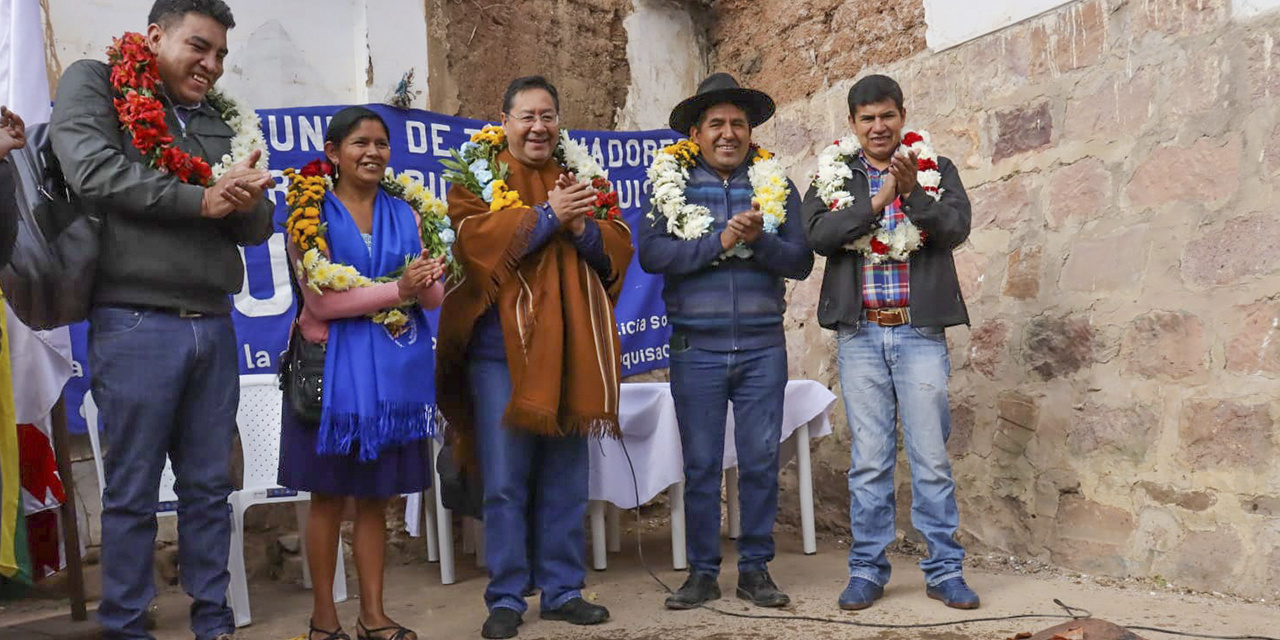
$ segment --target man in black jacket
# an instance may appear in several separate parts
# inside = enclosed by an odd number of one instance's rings
[[[191,628],[197,640],[226,640],[235,630],[225,596],[231,523],[226,500],[232,488],[229,465],[238,403],[238,358],[230,295],[242,288],[243,264],[237,245],[259,244],[271,236],[272,207],[262,194],[273,182],[265,168],[256,167],[260,150],[235,163],[213,185],[161,170],[138,152],[137,139],[123,131],[109,65],[89,59],[71,64],[60,81],[51,122],[51,143],[70,187],[105,214],[90,320],[89,354],[93,393],[107,438],[102,520],[103,599],[98,614],[106,639],[146,639],[144,612],[154,595],[152,568],[157,490],[167,455],[172,462],[178,497],[179,568],[182,585],[192,599]],[[155,56],[164,121],[176,149],[214,164],[232,151],[233,130],[205,96],[222,73],[232,13],[222,0],[157,0],[150,13],[145,46]]]
[[[891,569],[885,550],[895,537],[894,469],[896,458],[896,422],[900,416],[912,475],[912,522],[927,542],[929,557],[920,563],[926,575],[929,596],[957,608],[977,608],[979,599],[962,578],[963,549],[955,539],[958,513],[946,442],[950,428],[947,387],[950,365],[944,330],[949,326],[969,323],[951,254],[970,234],[970,206],[956,168],[947,158],[933,156],[927,134],[904,131],[906,112],[900,87],[889,77],[874,75],[859,80],[848,93],[849,122],[854,134],[822,153],[817,176],[803,203],[802,213],[810,245],[827,260],[817,315],[821,326],[838,331],[838,359],[842,390],[852,434],[852,462],[849,475],[853,543],[849,553],[850,581],[838,601],[842,609],[864,609],[881,597]]]
[[[24,122],[18,115],[4,107],[0,107],[0,269],[9,263],[16,237],[18,224],[17,197],[15,184],[18,178],[11,161],[8,160],[9,151],[25,147],[26,140]]]

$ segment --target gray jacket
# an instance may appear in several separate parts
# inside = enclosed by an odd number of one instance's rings
[[[82,198],[93,201],[104,218],[100,258],[94,291],[94,304],[157,307],[215,314],[230,313],[230,295],[242,289],[244,264],[236,245],[260,244],[271,235],[273,205],[266,199],[250,214],[234,213],[218,221],[200,216],[204,187],[183,183],[173,176],[148,167],[121,127],[113,102],[109,65],[99,61],[81,60],[68,67],[59,84],[51,121],[52,146],[70,187]],[[233,131],[207,103],[189,115],[185,132],[167,103],[166,122],[178,148],[215,164],[229,151]]]
[[[952,252],[969,237],[971,221],[970,204],[956,168],[948,158],[938,156],[942,195],[937,202],[918,188],[904,200],[903,211],[907,218],[927,235],[925,243],[909,260],[909,311],[912,325],[919,327],[943,327],[970,323],[959,285]],[[881,216],[872,211],[868,175],[856,161],[850,161],[853,177],[846,181],[845,189],[854,196],[854,202],[844,209],[830,212],[811,186],[802,205],[802,215],[808,239],[815,252],[827,257],[817,313],[819,324],[827,329],[855,328],[862,320],[862,255],[842,247],[871,232]]]

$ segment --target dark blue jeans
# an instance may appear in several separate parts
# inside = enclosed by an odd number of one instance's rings
[[[476,447],[483,474],[485,547],[490,580],[484,596],[488,608],[504,607],[524,612],[528,607],[522,594],[531,583],[540,589],[542,610],[557,608],[579,595],[585,580],[585,517],[588,499],[588,451],[586,437],[544,437],[506,428],[501,419],[512,392],[508,366],[505,361],[475,358],[469,364],[470,387],[473,400]]]
[[[227,498],[232,488],[229,466],[239,395],[236,337],[230,316],[184,318],[166,312],[98,306],[91,313],[89,341],[92,389],[108,446],[104,459],[106,485],[101,502],[103,595],[98,615],[107,639],[150,639],[143,615],[154,596],[153,560],[158,489],[166,454],[171,458],[177,482],[180,581],[191,598],[191,629],[198,640],[206,640],[234,630],[233,615],[225,600],[229,577],[227,566],[231,529]]]
[[[671,350],[671,387],[680,430],[684,461],[687,550],[691,572],[718,575],[720,566],[720,496],[728,404],[732,400],[735,420],[735,443],[738,460],[741,534],[738,540],[739,571],[763,570],[774,557],[773,528],[777,510],[779,460],[778,455],[787,373],[786,345],[733,352],[716,352],[691,347]]]

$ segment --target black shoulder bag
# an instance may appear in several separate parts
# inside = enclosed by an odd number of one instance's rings
[[[297,313],[291,327],[288,348],[280,364],[279,379],[285,400],[297,416],[308,422],[319,424],[322,412],[323,382],[325,362],[325,345],[307,341],[302,335],[298,320],[304,305],[304,300],[295,275],[292,260],[287,260],[290,283],[294,294]]]

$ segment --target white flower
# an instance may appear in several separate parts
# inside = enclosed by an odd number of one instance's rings
[[[234,133],[230,147],[230,152],[222,157],[219,163],[211,168],[212,179],[216,181],[229,170],[231,166],[244,160],[255,150],[261,151],[261,156],[256,166],[260,168],[267,168],[269,164],[269,155],[266,142],[261,130],[261,120],[254,111],[239,104],[224,92],[221,98],[238,114],[234,117],[227,117],[226,112],[222,116]]]

